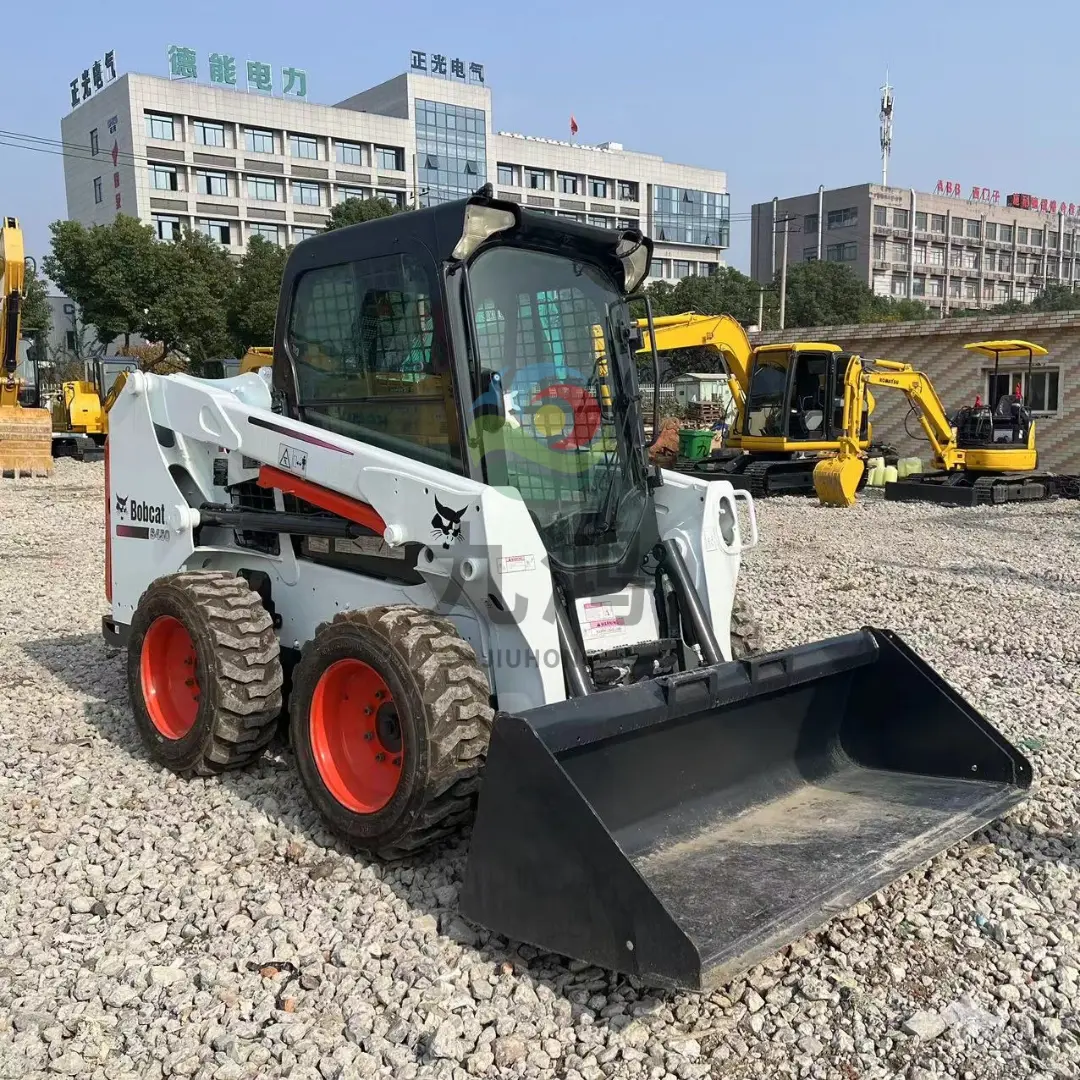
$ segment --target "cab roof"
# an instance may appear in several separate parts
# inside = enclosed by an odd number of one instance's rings
[[[1004,339],[1000,340],[990,340],[966,344],[963,348],[976,351],[990,357],[1013,357],[1042,356],[1047,355],[1048,350],[1039,345],[1019,339]]]

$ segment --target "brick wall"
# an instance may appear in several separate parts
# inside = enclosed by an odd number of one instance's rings
[[[964,344],[980,340],[1013,338],[1031,341],[1048,349],[1048,356],[1035,358],[1035,366],[1059,369],[1059,414],[1036,418],[1036,438],[1041,466],[1060,473],[1080,473],[1080,311],[1048,314],[1039,313],[898,323],[862,324],[759,332],[748,335],[754,345],[796,340],[828,342],[861,355],[905,362],[929,375],[949,415],[962,405],[973,403],[976,394],[988,395],[985,370],[993,361],[963,349]],[[902,394],[885,388],[874,388],[876,407],[872,416],[875,439],[895,444],[902,454],[921,457],[927,467],[931,456],[927,442],[910,439],[906,431],[922,435],[917,419],[912,415],[904,427],[909,408]],[[1002,366],[1027,366],[1025,361],[1003,361]]]

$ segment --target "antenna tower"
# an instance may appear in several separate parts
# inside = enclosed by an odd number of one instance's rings
[[[887,68],[885,84],[881,87],[880,116],[880,144],[882,159],[882,186],[887,186],[888,163],[892,145],[893,88],[889,85]]]

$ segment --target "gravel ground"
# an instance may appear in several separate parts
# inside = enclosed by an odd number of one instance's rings
[[[97,635],[103,600],[102,466],[61,461],[51,481],[2,482],[0,494],[0,1077],[352,1079],[362,1077],[678,1077],[962,1078],[1073,1077],[1080,1071],[1080,856],[1075,837],[1078,769],[1076,709],[1080,687],[1080,536],[1077,503],[972,511],[890,505],[871,492],[851,511],[790,499],[759,503],[763,542],[745,566],[771,647],[815,639],[870,624],[895,628],[1030,755],[1039,776],[1034,798],[996,824],[711,996],[653,994],[632,982],[478,934],[453,915],[465,848],[463,844],[391,872],[339,851],[312,816],[286,755],[272,754],[245,774],[187,784],[153,768],[139,749],[125,701],[122,657],[107,654]]]

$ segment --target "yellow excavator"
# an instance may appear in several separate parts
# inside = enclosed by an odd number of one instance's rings
[[[18,377],[21,330],[21,309],[24,298],[26,263],[22,233],[16,217],[4,217],[0,222],[0,476],[49,476],[53,472],[50,410],[39,407],[39,386]]]
[[[734,411],[724,441],[724,448],[699,461],[677,460],[674,469],[706,479],[725,479],[737,487],[748,489],[755,498],[774,495],[814,494],[814,468],[824,455],[837,454],[848,431],[844,421],[845,378],[853,355],[830,343],[808,341],[752,346],[742,326],[729,315],[715,316],[689,312],[653,318],[657,353],[693,347],[714,348],[722,358]],[[871,451],[872,429],[868,418],[875,405],[872,395],[867,393],[855,443],[862,452]],[[640,354],[651,350],[648,319],[637,322],[644,336]]]
[[[851,505],[865,478],[865,449],[849,434],[860,426],[868,387],[881,386],[901,390],[917,417],[932,450],[932,472],[914,474],[885,484],[885,498],[894,501],[925,501],[966,506],[1047,499],[1062,492],[1073,478],[1038,471],[1034,420],[1018,393],[1001,395],[993,406],[964,406],[950,419],[928,375],[897,361],[858,359],[849,365],[844,385],[844,405],[840,453],[816,464],[813,483],[821,502],[832,505]],[[1029,376],[1035,356],[1046,355],[1047,349],[1027,341],[1010,339],[973,342],[964,348],[995,359],[993,386],[997,387],[1000,358],[1027,358]]]

